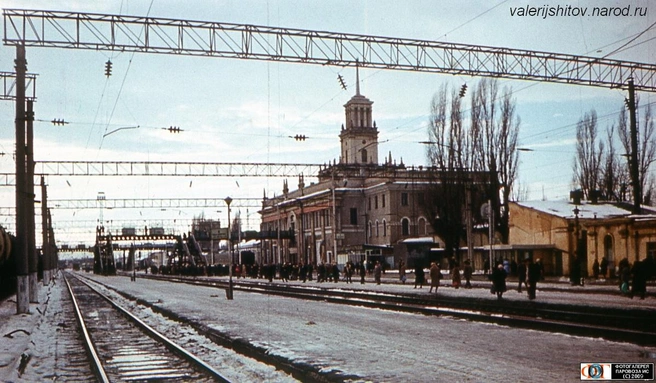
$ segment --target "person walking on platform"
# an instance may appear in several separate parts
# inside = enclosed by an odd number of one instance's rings
[[[382,267],[380,263],[380,262],[377,261],[374,267],[374,278],[377,285],[380,285],[381,283]]]
[[[520,263],[518,266],[518,287],[517,289],[518,293],[522,293],[522,285],[525,285],[528,289],[527,280],[527,267],[526,263]]]
[[[332,278],[334,283],[338,283],[339,279],[340,272],[338,267],[337,263],[333,263],[331,267]]]
[[[346,283],[352,283],[353,266],[351,262],[350,261],[346,263],[344,268],[344,272]]]
[[[607,259],[604,256],[600,264],[600,274],[604,279],[607,277],[608,263]]]
[[[527,271],[527,276],[526,278],[528,286],[528,298],[533,301],[536,297],[537,282],[541,279],[542,271],[541,266],[537,263],[533,263],[530,257],[526,259],[527,265],[526,267]]]
[[[636,260],[632,267],[631,272],[633,276],[633,281],[630,294],[631,300],[635,294],[639,295],[641,299],[644,299],[646,294],[646,284],[648,277],[648,272],[645,261]]]
[[[461,280],[459,264],[458,265],[457,261],[452,269],[452,286],[458,290],[461,284]]]
[[[598,259],[595,258],[595,259],[592,266],[592,271],[594,279],[597,280],[599,276],[600,269],[600,265],[599,264]]]
[[[400,261],[399,268],[399,279],[404,285],[407,278],[406,277],[406,271],[405,266],[406,266],[404,261]]]
[[[630,265],[628,260],[625,256],[619,263],[620,276],[619,285],[620,290],[624,294],[629,294],[630,277],[631,273]]]
[[[361,278],[360,282],[361,284],[365,284],[366,267],[364,263],[361,263],[359,266],[359,274]]]
[[[434,262],[432,262],[431,265],[429,273],[430,273],[431,282],[431,286],[428,293],[432,293],[433,288],[435,288],[435,292],[437,293],[439,287],[439,283],[442,277],[441,271],[439,266]]]
[[[473,268],[469,259],[465,260],[465,265],[463,271],[463,275],[466,281],[465,288],[469,289],[473,287],[472,286],[470,282],[473,274]]]
[[[498,299],[502,299],[502,295],[506,290],[506,273],[502,263],[500,263],[492,272],[492,284],[493,282],[492,290],[496,295]]]
[[[299,279],[302,280],[303,283],[305,283],[307,279],[307,265],[306,265],[303,263],[301,263],[299,269]]]
[[[414,288],[416,289],[418,284],[422,289],[425,281],[423,266],[422,267],[421,261],[417,261],[414,272],[415,274],[415,281]]]

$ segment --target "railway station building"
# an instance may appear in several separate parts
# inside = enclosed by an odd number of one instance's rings
[[[526,256],[540,259],[546,275],[570,276],[577,264],[583,277],[591,276],[595,260],[600,263],[604,257],[608,263],[608,270],[604,278],[617,276],[619,262],[625,258],[632,264],[637,260],[653,259],[656,254],[656,209],[643,205],[641,214],[632,214],[631,206],[614,203],[591,201],[581,201],[574,192],[572,201],[548,201],[516,202],[510,203],[510,217],[509,244],[502,247],[507,254],[522,260]]]
[[[318,263],[374,262],[379,261],[389,267],[396,268],[402,259],[409,268],[417,258],[425,262],[443,255],[444,242],[434,233],[431,222],[435,218],[426,213],[426,194],[435,178],[436,169],[422,166],[406,166],[401,158],[397,163],[390,152],[379,164],[378,131],[372,112],[373,102],[361,94],[358,84],[355,94],[345,105],[345,120],[339,133],[341,148],[339,160],[322,167],[316,176],[318,182],[306,183],[304,177],[300,177],[295,191],[284,181],[281,192],[275,196],[263,196],[261,215],[261,232],[270,234],[260,242],[260,252],[255,262],[268,263]],[[487,244],[487,229],[483,229],[484,234],[471,236],[474,245]],[[468,172],[469,179],[489,180],[488,174]],[[483,255],[478,253],[479,261],[481,268]]]

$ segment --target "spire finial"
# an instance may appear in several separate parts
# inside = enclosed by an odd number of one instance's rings
[[[359,71],[359,61],[360,60],[356,59],[356,95],[359,96],[360,94],[360,88]]]

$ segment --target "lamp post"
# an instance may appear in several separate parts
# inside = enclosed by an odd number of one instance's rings
[[[230,257],[229,268],[229,286],[227,292],[227,299],[232,301],[233,297],[233,282],[232,278],[233,258],[232,249],[231,234],[230,225],[231,227],[230,214],[230,205],[232,201],[232,198],[228,196],[224,200],[228,208],[228,252]]]
[[[570,281],[572,285],[582,285],[582,275],[580,267],[580,255],[581,247],[579,235],[580,235],[579,220],[579,215],[580,211],[577,204],[573,210],[575,218],[574,227],[575,240],[574,238],[575,249],[573,259],[571,266],[570,275]]]

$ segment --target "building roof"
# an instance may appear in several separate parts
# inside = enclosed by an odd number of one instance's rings
[[[582,219],[591,218],[602,218],[625,217],[632,214],[629,210],[623,209],[611,204],[602,203],[596,204],[591,204],[583,202],[579,205],[575,205],[567,201],[562,200],[560,201],[535,201],[517,202],[518,205],[563,218],[575,218],[574,210],[577,206],[579,210],[578,216]]]
[[[579,206],[568,201],[562,200],[560,201],[534,201],[516,202],[517,205],[546,213],[552,215],[567,219],[571,219],[575,218],[574,210],[577,206],[579,210],[578,217],[581,219],[603,219],[623,217],[629,217],[633,215],[631,211],[610,203],[602,203],[594,204],[586,202],[582,202]],[[647,216],[654,217],[652,214]],[[646,215],[640,215],[642,218]]]

